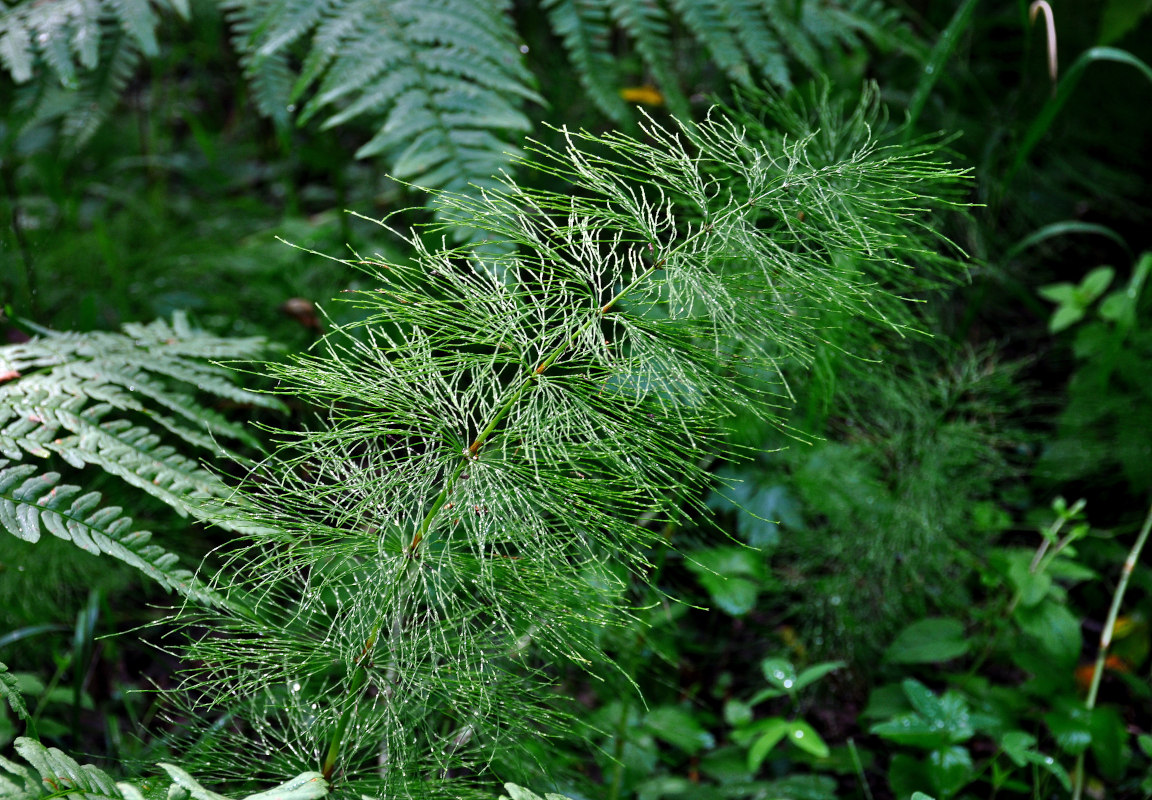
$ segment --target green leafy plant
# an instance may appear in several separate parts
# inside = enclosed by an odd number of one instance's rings
[[[239,403],[271,408],[281,407],[277,400],[239,388],[225,368],[206,362],[210,358],[251,358],[266,348],[263,340],[216,337],[192,328],[184,316],[178,315],[171,321],[126,325],[122,333],[70,334],[43,330],[28,342],[0,347],[0,495],[0,522],[11,534],[35,544],[45,530],[90,552],[109,555],[139,570],[164,587],[205,603],[215,602],[211,593],[144,531],[135,529],[121,507],[105,503],[100,493],[62,482],[61,472],[43,468],[55,459],[78,471],[90,465],[167,504],[180,515],[237,529],[220,510],[220,502],[230,491],[220,477],[178,451],[168,440],[207,454],[237,458],[222,447],[217,437],[259,445],[251,433],[195,398],[197,392]]]
[[[811,695],[810,687],[828,674],[844,666],[843,662],[824,662],[798,671],[791,662],[780,658],[765,658],[758,664],[767,686],[748,697],[725,700],[721,720],[699,703],[670,703],[644,709],[617,701],[604,704],[588,720],[593,729],[615,728],[615,747],[609,759],[606,746],[599,760],[611,773],[607,798],[636,797],[651,800],[662,798],[751,798],[767,796],[796,796],[818,800],[835,798],[836,779],[820,772],[832,763],[830,746],[802,713],[812,705],[801,697]],[[774,700],[787,702],[789,709],[774,702],[772,715],[757,714],[757,707]],[[687,758],[695,778],[687,778],[677,766]],[[811,772],[802,768],[800,763],[789,763],[789,756],[810,761]],[[778,778],[788,763],[788,774]]]
[[[1068,791],[1072,785],[1068,773],[1054,758],[1038,750],[1036,736],[1014,727],[992,714],[973,707],[973,700],[963,692],[952,688],[938,695],[916,679],[906,679],[899,686],[900,693],[886,688],[875,692],[870,703],[870,713],[892,716],[871,726],[869,731],[887,741],[924,751],[926,757],[900,753],[893,754],[889,767],[889,781],[897,796],[906,796],[918,789],[930,787],[936,797],[951,798],[975,781],[987,780],[993,792],[1027,790],[1029,784],[1016,779],[1022,772],[1025,776],[1037,767],[1055,778]],[[988,736],[996,745],[994,756],[981,762],[973,756],[972,740],[979,735]]]
[[[727,722],[733,726],[732,740],[748,747],[748,769],[754,775],[768,756],[782,741],[818,758],[826,758],[831,753],[828,746],[812,725],[797,716],[800,692],[830,673],[845,666],[843,662],[827,662],[811,666],[798,672],[792,663],[782,659],[766,659],[760,663],[763,675],[769,686],[745,701],[730,700],[725,706],[724,714]],[[793,705],[792,717],[776,716],[753,720],[753,708],[764,701],[787,696]]]
[[[986,630],[968,633],[956,619],[921,620],[897,636],[886,656],[887,663],[930,674],[948,687],[937,693],[914,677],[873,690],[864,718],[875,719],[868,732],[895,744],[925,752],[927,759],[898,751],[889,762],[889,782],[898,796],[929,787],[936,797],[951,798],[976,782],[986,782],[992,792],[1028,793],[1052,781],[1079,796],[1085,784],[1087,754],[1097,774],[1116,784],[1123,780],[1129,760],[1124,719],[1116,706],[1096,706],[1097,692],[1106,667],[1132,669],[1124,660],[1111,661],[1109,651],[1128,577],[1152,525],[1147,519],[1128,558],[1102,631],[1094,665],[1078,665],[1082,647],[1081,625],[1068,594],[1077,583],[1100,581],[1097,573],[1080,563],[1080,550],[1091,530],[1083,520],[1084,501],[1069,505],[1060,497],[1053,504],[1053,520],[1042,528],[1038,548],[1004,547],[991,551],[985,584],[1009,593],[986,609]],[[970,654],[975,656],[965,672],[928,673],[934,664],[957,663]],[[1006,682],[998,665],[1007,663],[1027,679],[1017,684]],[[1132,699],[1148,695],[1133,681]],[[988,756],[988,741],[996,747]]]
[[[776,107],[781,127],[748,129],[718,112],[696,126],[645,125],[646,139],[566,131],[563,151],[532,144],[530,167],[572,187],[562,192],[530,191],[508,179],[478,197],[440,193],[443,223],[407,236],[408,262],[356,255],[345,264],[364,270],[379,287],[346,294],[360,321],[333,327],[314,351],[268,367],[281,392],[316,407],[321,419],[309,432],[283,431],[281,450],[255,468],[243,491],[226,511],[215,505],[222,484],[162,445],[150,427],[110,417],[145,413],[147,422],[191,446],[219,448],[202,430],[241,437],[245,434],[165,384],[182,381],[240,402],[255,402],[208,366],[187,364],[192,354],[237,357],[236,343],[198,338],[182,324],[131,327],[129,335],[46,336],[9,355],[10,452],[58,455],[100,467],[198,519],[224,524],[242,538],[223,551],[224,566],[206,590],[185,573],[151,572],[190,598],[181,620],[198,633],[188,648],[190,719],[224,719],[201,731],[186,756],[199,773],[241,782],[316,768],[342,792],[425,797],[488,796],[488,774],[533,776],[533,739],[585,734],[574,707],[552,691],[561,669],[613,675],[612,632],[636,624],[631,597],[647,583],[651,558],[665,546],[659,524],[687,521],[710,479],[700,453],[729,454],[724,423],[737,412],[773,420],[788,390],[783,374],[810,362],[827,320],[850,314],[901,327],[901,300],[886,293],[910,266],[947,267],[927,215],[966,174],[943,163],[933,147],[887,145],[874,90],[846,114],[817,92],[810,108]],[[9,492],[14,532],[31,537],[31,518],[77,542],[78,532],[51,515],[72,515],[98,547],[129,527],[125,521],[94,532],[95,521],[50,495],[20,473]],[[676,748],[707,734],[669,704],[648,713],[648,729]],[[503,247],[444,246],[445,226],[470,227]],[[135,445],[121,462],[97,445],[120,433]],[[71,394],[39,393],[37,366]]]
[[[359,157],[384,156],[392,176],[427,187],[464,193],[497,186],[494,176],[512,168],[519,137],[532,128],[524,103],[544,104],[524,53],[549,49],[549,41],[521,45],[509,2],[335,0],[331,2],[293,2],[289,0],[226,0],[222,3],[257,108],[285,135],[291,125],[323,117],[323,129],[366,122],[373,133],[356,151]],[[636,0],[546,0],[538,8],[567,55],[574,74],[598,109],[617,124],[632,124],[635,117],[621,94],[643,72],[660,85],[649,92],[684,120],[691,116],[682,66],[671,55],[681,40],[697,42],[729,79],[748,87],[764,79],[784,88],[791,86],[797,66],[815,75],[841,47],[861,48],[866,40],[921,55],[923,50],[896,10],[877,0],[856,0],[843,4],[700,0],[643,3]],[[23,107],[28,115],[20,127],[29,128],[63,117],[65,138],[75,150],[107,115],[134,70],[140,53],[156,57],[158,16],[151,3],[79,2],[46,5],[27,0],[6,8],[0,16],[0,60],[17,83],[31,85],[43,60],[59,84],[41,80]],[[157,7],[188,17],[187,0],[174,0]],[[621,58],[619,39],[633,47],[637,58]],[[122,35],[100,37],[110,21],[122,28]]]
[[[170,764],[160,764],[168,780],[150,779],[133,783],[116,781],[104,771],[89,764],[82,765],[58,749],[46,747],[33,739],[21,738],[15,744],[16,751],[30,766],[31,770],[0,756],[0,796],[6,800],[33,800],[65,796],[95,800],[142,800],[146,797],[163,796],[196,800],[224,800],[223,796],[205,788],[181,768]],[[315,800],[328,794],[328,785],[317,772],[305,772],[271,789],[246,796],[242,800]]]
[[[83,146],[110,114],[143,57],[156,58],[160,50],[156,35],[160,12],[175,13],[186,19],[189,14],[188,0],[160,0],[156,2],[118,2],[114,0],[65,0],[48,4],[33,2],[6,4],[0,12],[0,63],[17,84],[35,84],[36,91],[23,93],[14,105],[20,111],[10,116],[2,135],[7,146],[17,134],[8,125],[34,126],[50,122],[57,123],[68,148],[74,151]]]
[[[1135,493],[1152,486],[1152,474],[1149,470],[1149,444],[1142,438],[1129,435],[1134,426],[1141,427],[1148,419],[1148,386],[1142,375],[1152,347],[1148,326],[1143,323],[1148,275],[1152,268],[1152,253],[1141,254],[1124,286],[1108,291],[1115,281],[1115,269],[1101,266],[1090,271],[1078,285],[1064,282],[1042,287],[1040,294],[1057,305],[1049,321],[1053,333],[1076,327],[1071,349],[1077,365],[1068,386],[1068,400],[1058,420],[1058,433],[1044,453],[1038,468],[1051,480],[1061,482],[1101,476],[1118,469]]]
[[[650,551],[662,545],[656,521],[685,519],[679,498],[697,496],[706,476],[697,454],[724,451],[723,422],[736,409],[769,415],[780,362],[807,360],[823,309],[839,309],[877,319],[891,306],[876,290],[933,238],[912,212],[963,172],[940,165],[930,151],[878,144],[872,93],[836,127],[814,129],[813,120],[835,123],[839,115],[818,100],[814,112],[785,114],[786,127],[758,141],[718,113],[696,127],[647,125],[647,140],[567,131],[563,152],[534,145],[532,166],[572,185],[564,194],[527,190],[510,181],[481,197],[439,194],[446,225],[473,226],[508,246],[503,251],[428,248],[423,237],[410,236],[411,263],[387,263],[362,255],[349,262],[368,271],[380,287],[344,296],[363,312],[363,322],[333,329],[315,354],[268,367],[284,391],[330,411],[314,432],[288,438],[283,450],[254,473],[246,495],[253,547],[213,584],[230,601],[187,655],[207,704],[200,717],[223,709],[246,722],[205,734],[198,755],[238,778],[254,768],[232,738],[257,733],[275,768],[291,771],[318,756],[322,773],[361,793],[462,797],[489,768],[510,776],[527,769],[521,743],[582,729],[548,685],[560,665],[612,674],[605,633],[629,622],[629,582],[644,582]]]

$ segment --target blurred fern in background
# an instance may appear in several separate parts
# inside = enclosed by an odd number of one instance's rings
[[[922,57],[925,49],[893,8],[877,0],[857,0],[840,4],[770,0],[543,0],[520,9],[507,0],[221,0],[255,107],[281,131],[319,119],[321,129],[352,127],[365,130],[356,156],[383,158],[391,175],[422,187],[465,193],[496,186],[493,176],[512,169],[521,136],[534,128],[525,105],[540,107],[548,96],[569,104],[573,87],[578,84],[605,117],[618,125],[635,125],[628,97],[666,106],[681,120],[691,117],[690,96],[722,89],[728,80],[747,87],[764,81],[783,89],[792,86],[798,70],[814,76],[843,48],[869,43]],[[9,138],[54,122],[69,149],[79,149],[111,111],[142,57],[155,58],[159,50],[156,32],[162,13],[187,19],[191,9],[185,0],[155,3],[82,0],[47,3],[23,0],[0,11],[0,60],[21,90],[11,102]],[[560,41],[569,65],[570,79],[543,89],[532,71],[538,58],[547,58],[551,36]],[[542,14],[550,31],[526,44],[515,22]],[[723,74],[703,77],[710,60]],[[695,72],[703,79],[686,86],[685,76]],[[628,90],[639,83],[649,87],[639,95]]]

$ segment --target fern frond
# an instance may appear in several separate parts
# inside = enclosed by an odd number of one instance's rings
[[[563,43],[578,78],[592,99],[604,114],[620,125],[629,119],[629,111],[618,93],[622,84],[617,59],[611,51],[612,27],[605,0],[543,0],[542,4],[549,16],[549,22],[553,30]]]
[[[268,51],[260,46],[261,38],[267,34],[267,24],[285,4],[270,0],[227,0],[222,6],[231,25],[233,44],[240,55],[240,62],[252,88],[253,101],[260,113],[273,121],[277,128],[285,129],[290,125],[291,114],[289,109],[295,76],[289,64],[287,51]],[[288,44],[291,40],[281,33],[278,37]]]
[[[785,48],[768,21],[762,0],[720,0],[722,11],[733,27],[734,33],[749,61],[758,67],[757,72],[773,85],[782,88],[787,88],[792,84],[791,72]]]
[[[848,2],[835,4],[815,4],[805,9],[807,18],[813,21],[805,23],[815,34],[823,47],[830,49],[838,43],[850,47],[859,46],[862,40],[872,42],[884,49],[905,51],[920,61],[927,60],[928,48],[925,42],[914,34],[897,8],[881,0],[848,0]]]
[[[345,42],[351,40],[359,29],[366,27],[368,18],[374,11],[376,4],[373,0],[337,0],[317,25],[307,54],[302,65],[297,83],[292,92],[292,98],[294,102],[300,99],[308,88],[314,86],[341,52]],[[301,122],[306,121],[308,115],[306,110],[302,113]]]
[[[244,49],[251,50],[259,39],[259,44],[254,53],[256,57],[268,57],[284,51],[306,35],[322,21],[331,11],[337,0],[288,0],[280,3],[267,4],[261,9],[264,13],[263,17],[250,26],[245,33],[251,38]],[[252,8],[261,8],[253,3]]]
[[[82,765],[58,749],[46,747],[34,740],[21,737],[15,741],[15,750],[32,767],[35,772],[0,756],[0,799],[5,800],[34,800],[64,796],[77,800],[144,800],[145,794],[153,798],[165,790],[116,781],[103,770],[88,764]],[[247,796],[242,800],[316,800],[328,794],[328,784],[318,772],[304,772],[292,779],[269,790]],[[174,765],[161,763],[159,767],[167,773],[171,784],[167,790],[170,797],[190,797],[194,800],[228,800],[224,796],[208,790],[182,769]]]
[[[19,719],[28,719],[29,715],[27,708],[14,676],[9,673],[8,668],[4,663],[0,662],[0,696],[2,696]]]
[[[75,486],[57,484],[61,476],[51,471],[32,479],[38,468],[18,463],[28,456],[43,459],[55,455],[78,470],[90,464],[161,500],[182,515],[235,528],[219,510],[219,500],[230,493],[218,476],[163,441],[166,435],[206,454],[230,455],[218,440],[231,437],[256,446],[256,439],[218,412],[196,401],[194,391],[260,407],[280,408],[276,399],[237,388],[221,367],[203,361],[206,357],[249,358],[264,348],[263,340],[218,338],[192,328],[181,314],[170,322],[125,325],[123,333],[71,334],[46,331],[28,342],[0,348],[0,373],[8,378],[0,386],[0,454],[17,463],[6,470],[0,524],[29,542],[38,540],[41,521],[56,535],[92,552],[105,552],[138,568],[164,585],[201,601],[210,596],[183,571],[177,570],[163,551],[147,543],[148,533],[125,533],[129,524],[118,507],[98,508],[99,494],[86,493],[67,508],[63,503],[81,491]]]
[[[116,107],[125,88],[135,73],[141,58],[141,51],[127,35],[108,36],[101,45],[102,53],[99,64],[81,76],[78,89],[74,96],[60,98],[69,104],[61,120],[61,137],[67,150],[74,153],[80,150],[100,128]],[[45,110],[43,103],[37,110],[37,116],[43,117]]]
[[[8,800],[31,800],[74,792],[80,797],[104,800],[124,800],[124,796],[113,779],[101,770],[91,765],[81,765],[55,748],[50,749],[31,739],[18,738],[14,745],[18,754],[25,759],[35,772],[6,759],[0,759],[0,766],[9,776],[0,775],[0,796]]]
[[[31,34],[22,15],[12,11],[7,11],[0,19],[0,61],[17,83],[26,82],[33,76],[33,55]]]
[[[132,529],[132,521],[118,506],[103,506],[100,494],[93,491],[83,494],[78,486],[59,483],[60,475],[53,472],[39,473],[34,465],[8,466],[8,461],[0,459],[0,523],[23,540],[34,543],[40,540],[42,526],[54,535],[96,555],[106,554],[133,567],[166,589],[208,607],[222,602],[220,597],[201,582],[189,571],[179,567],[175,555],[150,542],[151,533]]]
[[[301,122],[326,113],[325,128],[364,119],[377,131],[357,152],[358,157],[386,156],[394,175],[422,186],[463,191],[471,184],[487,184],[489,176],[510,167],[511,135],[528,131],[531,125],[519,107],[526,101],[541,102],[515,44],[515,36],[506,14],[508,3],[475,3],[461,0],[340,0],[318,3],[260,0],[229,0],[234,37],[263,112],[283,120],[287,107],[312,92],[300,116]],[[311,35],[310,48],[298,78],[290,81],[285,59],[292,45]]]
[[[158,47],[155,35],[155,29],[159,19],[153,11],[149,0],[105,0],[107,6],[111,8],[117,22],[127,36],[134,41],[147,56],[152,57],[158,53]]]
[[[157,10],[170,10],[185,18],[189,15],[187,0],[54,0],[50,2],[24,0],[3,7],[0,11],[0,60],[16,83],[25,83],[33,78],[37,61],[43,61],[63,86],[77,88],[79,70],[93,70],[98,64],[104,22],[120,28],[132,47],[151,57],[159,53],[154,31],[159,21]]]
[[[743,84],[748,84],[752,81],[748,62],[741,52],[732,21],[727,15],[723,0],[672,0],[671,5],[690,31],[707,49],[715,63],[733,80]]]
[[[647,67],[652,73],[673,114],[682,119],[691,118],[687,100],[683,93],[669,57],[669,42],[670,36],[668,15],[660,4],[645,0],[607,0],[610,14],[621,28],[632,38]]]

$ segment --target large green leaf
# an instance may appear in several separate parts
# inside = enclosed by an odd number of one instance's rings
[[[934,617],[915,622],[900,632],[884,654],[885,661],[895,664],[913,664],[946,662],[968,653],[969,642],[966,637],[963,623],[953,618]]]

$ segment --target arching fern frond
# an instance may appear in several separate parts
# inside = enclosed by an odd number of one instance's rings
[[[810,74],[820,74],[827,58],[838,54],[841,47],[858,47],[866,41],[922,56],[927,50],[902,23],[900,13],[882,0],[851,0],[845,3],[829,3],[818,0],[666,0],[542,0],[553,31],[560,37],[579,79],[601,110],[616,121],[623,121],[618,93],[624,82],[614,47],[612,24],[633,43],[643,65],[675,115],[686,117],[685,87],[681,83],[684,71],[675,54],[682,58],[693,42],[704,46],[711,60],[734,82],[749,86],[764,80],[777,87],[788,88],[797,80],[797,65]]]
[[[100,46],[106,26],[119,28],[135,48],[151,58],[158,53],[155,29],[159,20],[156,10],[170,10],[187,19],[189,11],[187,0],[55,0],[51,2],[25,1],[6,5],[0,11],[0,60],[16,83],[31,81],[39,62],[45,63],[63,86],[76,88],[78,70],[93,70],[100,60]]]
[[[491,185],[491,177],[509,166],[513,138],[531,129],[521,107],[524,101],[540,101],[520,55],[505,3],[474,3],[467,0],[328,0],[322,3],[261,0],[228,0],[236,38],[262,110],[277,120],[297,103],[303,103],[301,122],[325,114],[325,128],[362,120],[373,126],[375,133],[357,152],[358,157],[385,156],[395,177],[429,187],[463,192],[470,185]],[[311,36],[311,43],[298,79],[291,88],[282,70],[292,45]]]
[[[104,771],[92,765],[80,764],[57,748],[48,748],[34,740],[22,737],[15,740],[15,750],[30,765],[30,769],[0,756],[0,800],[33,800],[66,796],[75,800],[144,800],[145,796],[152,797],[164,796],[165,787],[146,786],[144,781],[137,784],[116,781]],[[316,800],[328,794],[328,784],[319,773],[305,772],[286,782],[263,792],[249,795],[242,800]],[[228,800],[223,796],[205,788],[183,769],[162,762],[159,766],[168,775],[167,797],[189,797],[193,800]]]
[[[519,152],[514,144],[531,126],[523,105],[541,101],[520,48],[508,0],[220,0],[232,27],[232,37],[259,111],[281,129],[319,117],[325,129],[359,122],[370,128],[356,156],[383,158],[391,175],[429,189],[462,192],[496,188],[491,176],[509,171]],[[619,94],[630,81],[652,81],[670,110],[683,120],[691,117],[687,96],[715,87],[685,85],[685,76],[707,59],[691,55],[694,49],[712,60],[732,82],[749,85],[764,81],[785,89],[793,84],[799,71],[821,73],[828,57],[865,40],[921,55],[925,49],[883,0],[849,0],[836,4],[810,0],[537,0],[567,53],[575,78],[600,110],[620,125],[634,118]],[[170,9],[187,16],[186,0],[25,0],[0,13],[0,61],[18,83],[30,81],[42,62],[58,80],[54,87],[39,86],[31,123],[59,119],[72,150],[83,144],[107,116],[142,56],[155,56],[157,10]],[[621,62],[633,48],[643,76],[625,74]]]
[[[670,21],[667,13],[661,4],[643,0],[608,0],[610,13],[622,30],[633,40],[646,66],[652,73],[674,114],[682,119],[690,118],[687,101],[677,79],[670,56]]]
[[[622,83],[619,73],[619,63],[610,50],[613,32],[612,24],[603,0],[542,0],[542,5],[547,12],[553,30],[563,43],[580,83],[602,112],[617,123],[624,123],[630,114],[618,92]]]
[[[286,37],[285,32],[276,26],[277,21],[288,15],[289,10],[304,6],[320,14],[327,4],[321,2],[270,2],[266,0],[224,0],[221,4],[232,27],[232,42],[240,56],[240,63],[249,79],[253,101],[261,114],[271,120],[280,130],[289,126],[292,116],[289,106],[292,89],[296,76],[289,63],[287,47],[304,31],[297,31],[294,36]],[[260,44],[270,29],[277,32],[274,42],[280,43],[274,50]],[[289,22],[287,31],[296,31]]]
[[[128,531],[131,524],[118,507],[102,507],[100,494],[61,483],[59,473],[21,462],[56,457],[77,470],[92,465],[161,500],[182,515],[230,527],[229,521],[219,515],[218,500],[229,493],[219,477],[167,442],[181,442],[194,452],[227,455],[219,439],[232,439],[259,446],[252,435],[194,397],[197,392],[238,403],[278,409],[279,401],[237,388],[223,368],[207,362],[207,358],[249,358],[264,350],[263,340],[218,338],[192,328],[179,314],[170,322],[124,325],[124,333],[57,333],[48,331],[26,343],[0,347],[0,453],[7,468],[0,472],[0,524],[22,539],[38,541],[41,526],[91,552],[104,552],[132,565],[165,586],[202,601],[210,596],[162,550],[148,542],[149,533]]]
[[[96,555],[107,554],[135,568],[167,590],[175,592],[201,605],[211,606],[221,602],[217,594],[209,589],[188,570],[179,567],[177,556],[150,542],[151,533],[132,529],[132,521],[119,506],[102,506],[102,496],[96,492],[83,493],[78,486],[59,483],[60,475],[54,472],[38,473],[36,465],[9,466],[6,460],[0,459],[0,524],[20,538],[33,543],[39,541],[43,527],[56,536]]]

